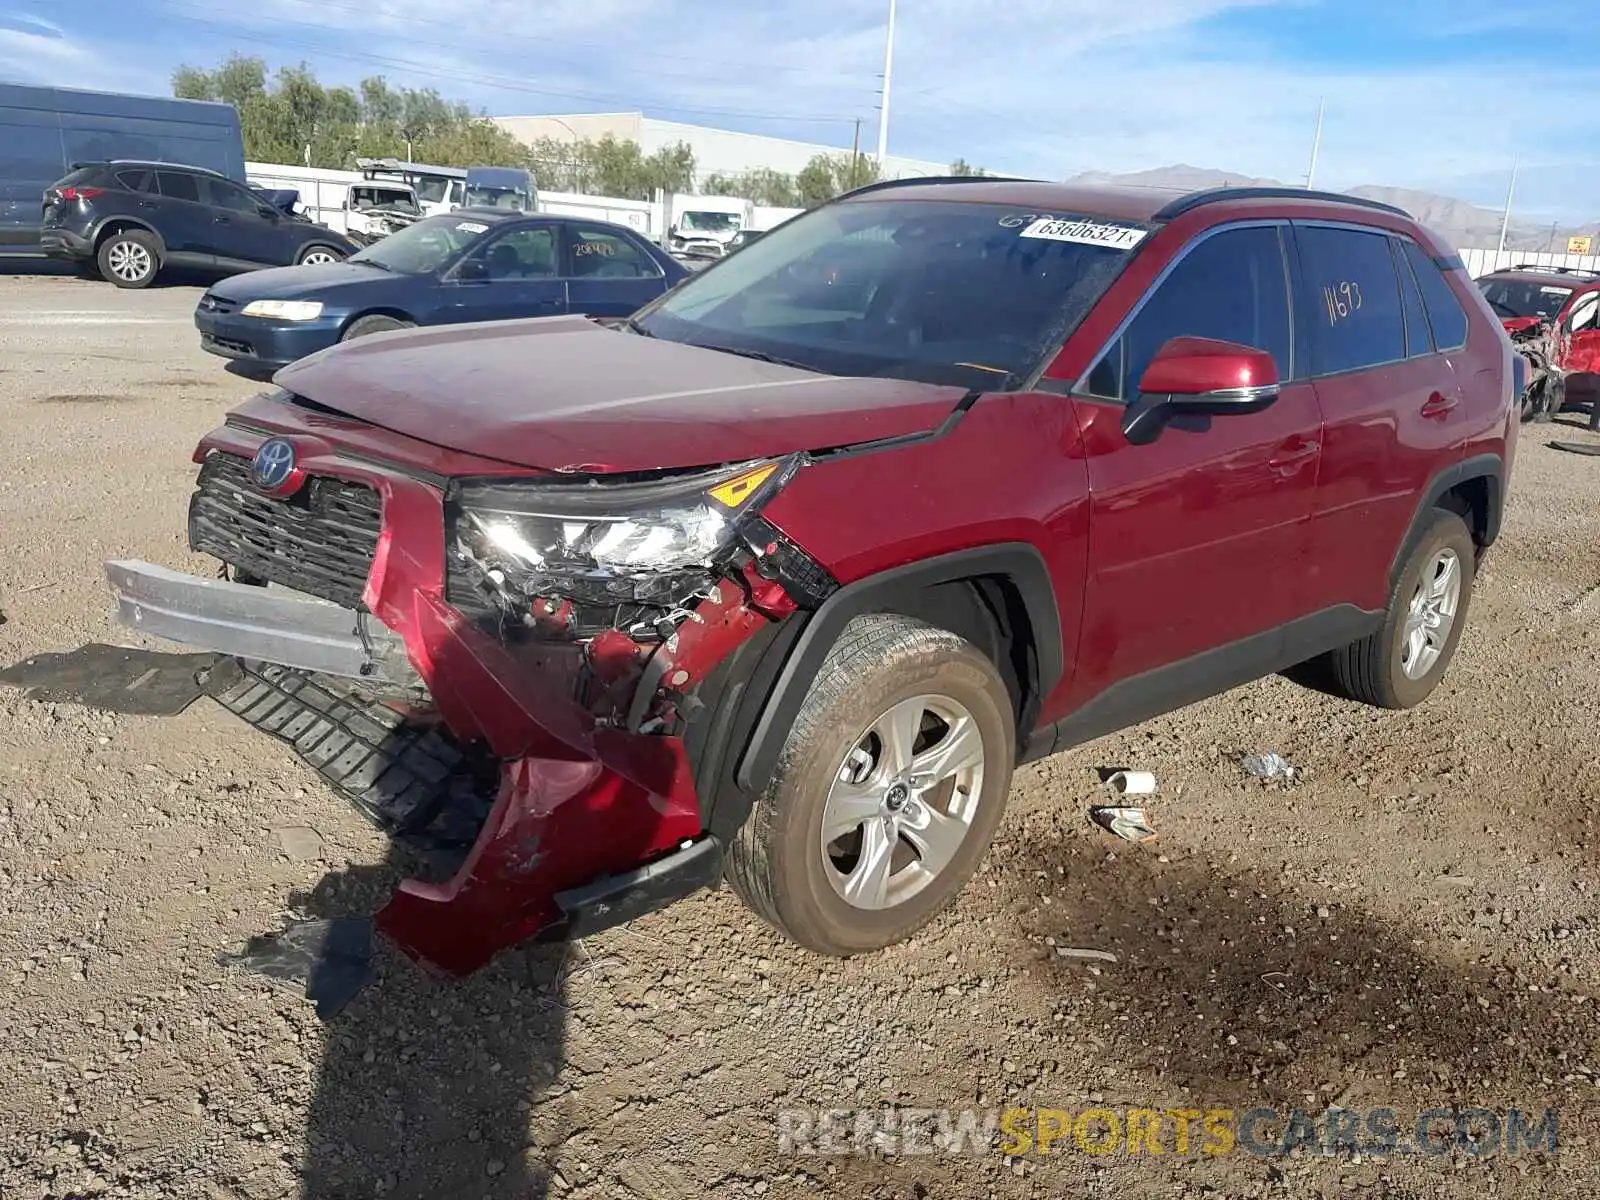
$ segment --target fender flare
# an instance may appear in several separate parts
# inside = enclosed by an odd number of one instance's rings
[[[909,596],[940,585],[986,577],[1005,577],[1016,587],[1026,609],[1034,648],[1027,690],[1040,700],[1052,692],[1064,673],[1064,653],[1060,614],[1050,573],[1039,550],[1029,543],[1017,542],[975,547],[890,569],[850,583],[831,595],[803,625],[762,708],[735,772],[736,785],[749,796],[760,795],[776,766],[782,748],[821,665],[851,619],[867,613],[905,610]],[[1025,744],[1032,729],[1019,730],[1019,746]]]
[[[1444,495],[1461,483],[1481,478],[1488,480],[1488,504],[1482,546],[1486,550],[1496,539],[1500,529],[1504,504],[1505,478],[1504,460],[1498,454],[1484,454],[1463,460],[1443,469],[1432,478],[1424,492],[1406,533],[1392,561],[1389,577],[1390,587],[1394,586],[1406,561],[1425,533],[1430,514]]]
[[[108,225],[117,224],[131,226],[147,233],[155,239],[159,255],[164,258],[168,252],[164,239],[159,232],[146,222],[140,219],[131,217],[112,215],[101,219],[95,226],[90,237],[90,241],[97,255],[102,235]]]

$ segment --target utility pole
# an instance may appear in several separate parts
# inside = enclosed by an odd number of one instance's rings
[[[896,11],[896,0],[889,0],[889,7],[885,62],[881,100],[877,156],[880,175],[886,177],[886,157],[887,153]]]
[[[1318,160],[1323,129],[1325,110],[1325,98],[1320,98],[1319,103],[1319,108],[1313,144],[1306,182],[1306,187],[1309,191],[1314,185],[1314,179]]]
[[[1519,166],[1519,162],[1514,159],[1510,180],[1500,236],[1498,250],[1500,252],[1504,252]]]
[[[859,117],[854,120],[854,134],[850,178],[850,187],[853,191],[859,184],[860,142],[862,121]]]

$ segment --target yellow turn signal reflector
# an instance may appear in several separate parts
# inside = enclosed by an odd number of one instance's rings
[[[740,507],[778,468],[777,463],[763,465],[710,489],[708,493],[711,497],[726,507],[733,509]]]

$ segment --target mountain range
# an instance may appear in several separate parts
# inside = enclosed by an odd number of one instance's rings
[[[1458,248],[1495,248],[1498,244],[1503,213],[1450,197],[1412,189],[1368,185],[1348,189],[1348,194],[1398,206]],[[1282,181],[1180,164],[1126,174],[1091,172],[1078,175],[1069,182],[1088,184],[1112,184],[1176,189],[1188,191],[1219,187],[1252,186],[1286,186]],[[1569,236],[1596,235],[1600,227],[1540,224],[1517,220],[1514,213],[1505,238],[1507,250],[1565,252]]]

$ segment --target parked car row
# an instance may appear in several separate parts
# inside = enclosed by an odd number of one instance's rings
[[[622,228],[478,209],[424,220],[339,264],[244,276],[213,288],[201,320],[214,349],[278,362],[377,322],[452,323],[511,304],[520,314],[642,309],[612,325],[578,317],[381,335],[296,361],[200,443],[189,543],[223,563],[224,580],[133,561],[107,565],[123,618],[142,632],[249,661],[225,705],[285,741],[402,838],[433,846],[437,882],[402,886],[377,925],[431,968],[461,974],[535,933],[583,936],[725,879],[761,918],[813,951],[852,955],[905,939],[953,901],[1002,823],[1014,768],[1262,676],[1296,667],[1348,699],[1395,710],[1419,704],[1440,684],[1462,637],[1476,572],[1498,536],[1518,437],[1519,369],[1505,330],[1450,248],[1396,207],[1299,188],[1226,189],[1188,194],[972,178],[875,184],[802,216],[674,286],[672,259]],[[398,726],[386,696],[408,698]]]

